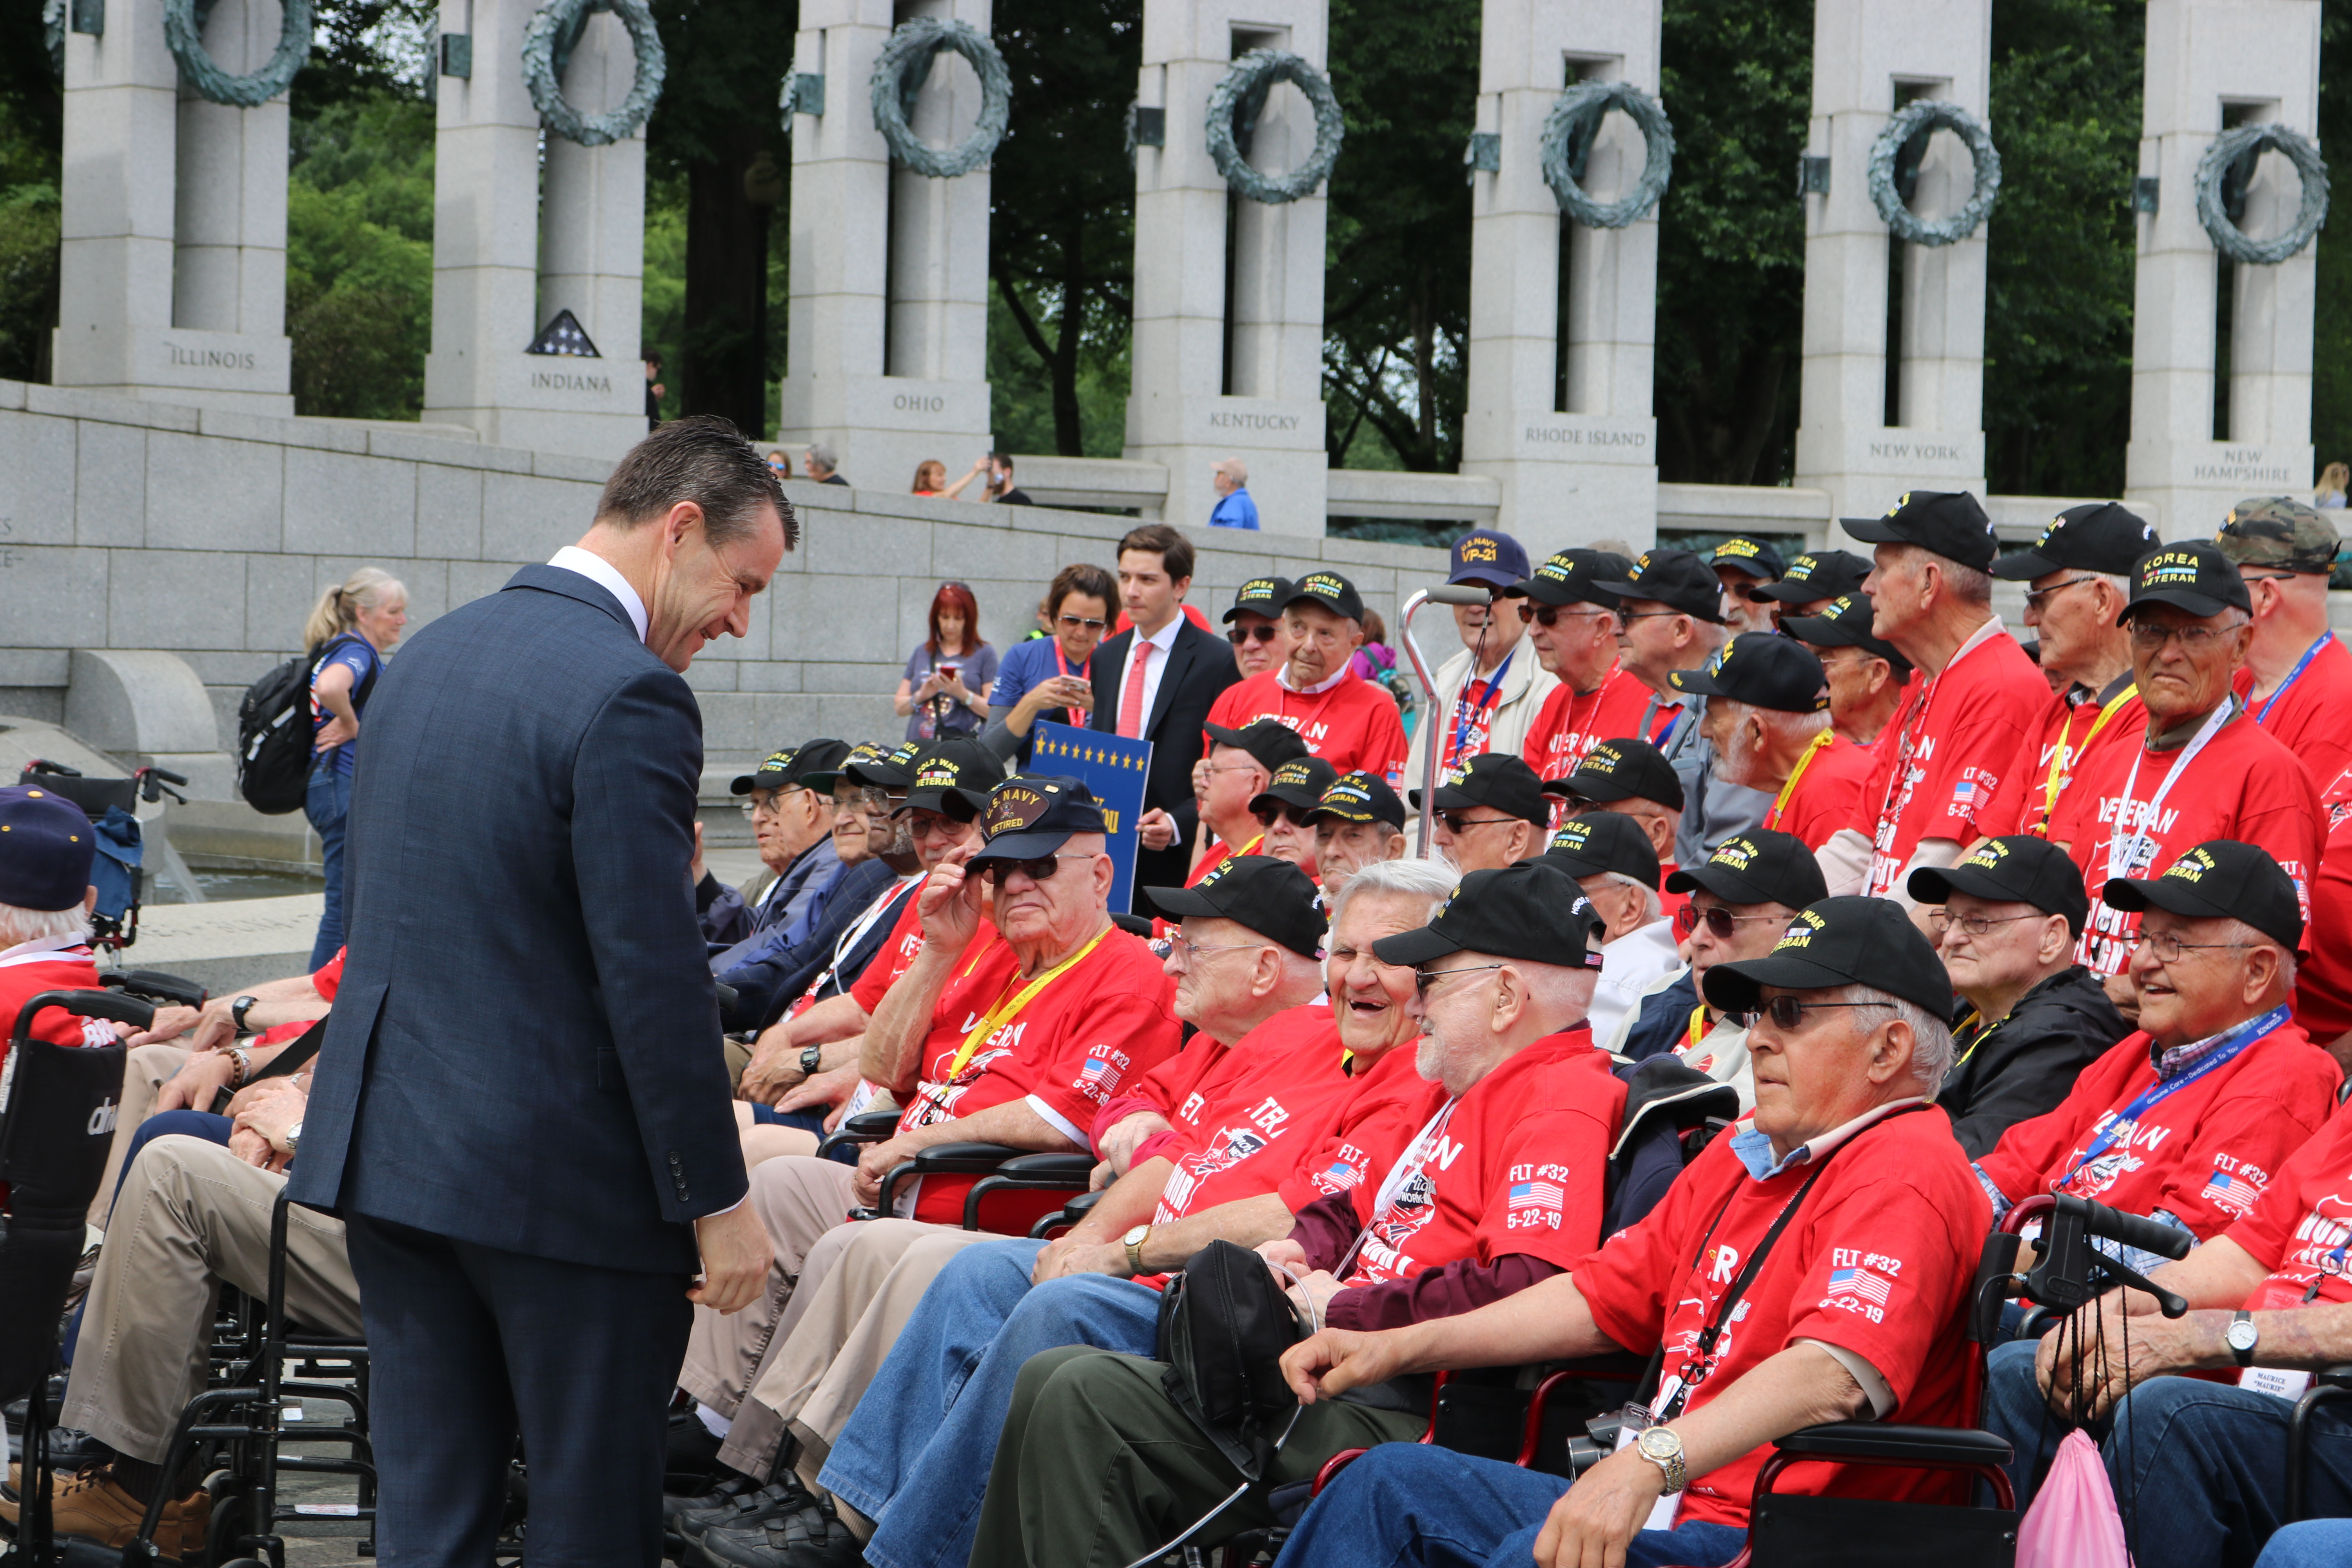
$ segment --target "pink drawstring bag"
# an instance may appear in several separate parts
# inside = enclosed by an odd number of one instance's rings
[[[2087,1435],[2078,1429],[2068,1434],[2060,1445],[2046,1480],[2021,1521],[2015,1568],[2132,1568],[2117,1505],[2100,1449]]]

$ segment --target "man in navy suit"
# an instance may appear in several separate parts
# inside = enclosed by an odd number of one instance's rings
[[[651,1566],[658,1563],[667,1404],[688,1339],[691,1301],[738,1310],[764,1281],[771,1248],[745,1195],[712,980],[688,879],[703,747],[698,706],[681,674],[707,641],[747,633],[751,605],[798,534],[776,478],[727,420],[694,416],[665,424],[621,460],[583,539],[413,637],[370,701],[346,853],[348,961],[299,1140],[292,1198],[343,1215],[373,1359],[373,1440],[381,1481],[376,1555],[389,1568],[489,1562],[518,1430],[530,1468],[530,1553],[536,1563]]]

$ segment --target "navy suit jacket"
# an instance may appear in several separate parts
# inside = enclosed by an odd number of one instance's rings
[[[686,682],[644,647],[614,595],[578,573],[530,564],[499,592],[440,616],[389,662],[371,700],[354,776],[344,863],[349,954],[318,1064],[290,1190],[296,1202],[359,1213],[502,1250],[630,1271],[692,1271],[698,1260],[689,1221],[736,1204],[748,1187],[730,1101],[715,993],[688,876],[702,755],[699,710]]]

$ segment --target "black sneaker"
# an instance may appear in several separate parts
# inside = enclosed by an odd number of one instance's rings
[[[749,1529],[809,1504],[813,1500],[795,1477],[788,1471],[782,1478],[765,1486],[719,1500],[709,1508],[683,1510],[675,1517],[671,1526],[688,1541],[699,1540],[709,1529]]]
[[[804,1505],[754,1527],[710,1530],[702,1536],[687,1560],[692,1568],[866,1568],[859,1542],[835,1513],[830,1499],[809,1498]]]

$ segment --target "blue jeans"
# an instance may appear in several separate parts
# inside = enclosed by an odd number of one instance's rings
[[[311,973],[324,966],[344,944],[342,855],[352,788],[352,775],[336,771],[331,762],[314,764],[307,787],[304,814],[320,838],[325,885],[322,914],[309,963]]]
[[[2307,1521],[2288,1526],[2273,1537],[2255,1563],[2255,1568],[2339,1568],[2352,1561],[2352,1519]]]
[[[820,1485],[878,1524],[863,1554],[873,1568],[940,1568],[969,1561],[998,1442],[1022,1366],[1039,1351],[1079,1344],[1148,1356],[1155,1347],[1160,1293],[1129,1280],[1097,1275],[1073,1276],[1032,1288],[1029,1276],[1044,1242],[1003,1239],[959,1251],[929,1286],[826,1459]]]
[[[2132,1551],[2140,1568],[2245,1568],[2284,1520],[2284,1443],[2292,1404],[2276,1396],[2194,1378],[2159,1375],[2140,1384],[2122,1400],[2112,1417],[2087,1429],[2101,1445]],[[2033,1378],[2035,1342],[2021,1342],[1998,1347],[1990,1357],[1985,1426],[2011,1443],[2018,1456],[2010,1469],[2021,1508],[2029,1502],[2068,1427],[2049,1410]],[[2352,1515],[2352,1412],[2339,1405],[2322,1407],[2312,1418],[2305,1495],[2307,1510],[2321,1517]]]
[[[1419,1443],[1390,1443],[1372,1447],[1345,1468],[1306,1511],[1276,1561],[1279,1568],[1526,1568],[1548,1512],[1570,1486],[1562,1478]],[[1670,1531],[1640,1531],[1628,1548],[1627,1568],[1715,1568],[1736,1558],[1747,1541],[1744,1531],[1716,1523],[1689,1522]]]

